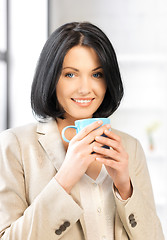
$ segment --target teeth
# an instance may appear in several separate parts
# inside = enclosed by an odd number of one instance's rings
[[[75,102],[82,103],[88,103],[92,101],[90,100],[80,100],[74,99]]]

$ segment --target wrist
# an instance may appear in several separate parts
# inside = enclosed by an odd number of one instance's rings
[[[72,189],[72,184],[71,186],[70,181],[68,181],[67,176],[68,175],[64,176],[62,173],[58,172],[56,172],[58,173],[54,176],[56,180],[67,193],[70,194],[70,193]]]
[[[123,200],[126,200],[131,197],[133,192],[133,188],[130,179],[129,182],[125,185],[117,186],[116,187],[114,183],[114,187],[119,194]]]

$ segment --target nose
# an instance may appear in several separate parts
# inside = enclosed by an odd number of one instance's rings
[[[83,77],[81,78],[80,79],[78,89],[78,93],[81,95],[88,95],[91,91],[91,81],[89,77]]]

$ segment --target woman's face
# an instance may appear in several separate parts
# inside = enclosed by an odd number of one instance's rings
[[[67,53],[64,59],[62,70],[58,83],[56,87],[56,92],[58,100],[61,105],[65,111],[65,118],[74,120],[92,117],[93,113],[98,109],[102,102],[104,98],[106,90],[106,84],[102,67],[96,53],[92,48],[84,46],[79,46],[79,45],[70,49]]]

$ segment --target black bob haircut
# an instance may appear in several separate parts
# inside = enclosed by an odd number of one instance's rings
[[[56,85],[58,81],[61,74],[64,57],[71,48],[78,45],[93,48],[98,56],[104,72],[104,75],[107,87],[106,93],[102,103],[95,113],[94,112],[93,117],[109,117],[118,107],[123,96],[123,86],[116,56],[114,49],[111,43],[103,31],[96,26],[88,22],[72,22],[63,25],[53,32],[46,42],[41,53],[37,66],[32,85],[31,94],[31,104],[34,114],[43,119],[50,117],[56,119],[57,117],[64,119],[64,114],[65,112],[60,105],[57,98],[56,93]]]

